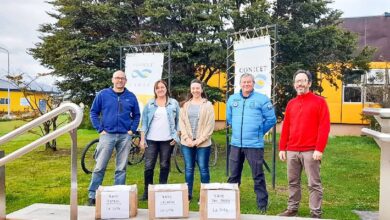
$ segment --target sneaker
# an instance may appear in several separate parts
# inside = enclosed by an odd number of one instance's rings
[[[148,195],[147,194],[143,194],[143,195],[140,200],[143,201],[147,201],[148,199]]]
[[[96,200],[92,198],[89,198],[88,201],[88,206],[95,206]]]
[[[264,205],[266,206],[262,205],[264,206],[260,205],[258,205],[258,209],[261,215],[262,214],[266,214],[266,213],[268,209],[269,204]]]
[[[262,215],[266,215],[267,211],[267,209],[265,208],[260,208],[259,210],[259,214]]]
[[[321,214],[310,213],[312,214],[310,215],[312,219],[313,218],[321,219]]]
[[[277,215],[279,216],[292,217],[297,216],[298,212],[298,210],[292,210],[286,209],[286,210],[279,214]]]
[[[192,195],[188,195],[188,201],[190,202],[192,199]]]

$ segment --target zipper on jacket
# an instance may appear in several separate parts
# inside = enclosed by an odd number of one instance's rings
[[[241,138],[240,143],[241,141],[241,147],[243,147],[243,142],[242,141],[243,137],[242,139],[243,133],[242,135],[243,129],[243,123],[244,115],[245,107],[245,103],[247,99],[244,99],[243,106],[242,116],[241,125],[241,133],[240,131],[241,135],[240,140]]]
[[[117,127],[116,125],[117,128],[116,129],[120,128],[119,127],[119,117],[120,109],[122,106],[121,107],[120,97],[118,94],[117,97],[118,106],[117,110],[118,108],[117,113]]]

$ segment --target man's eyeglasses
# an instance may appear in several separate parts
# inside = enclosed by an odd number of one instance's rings
[[[300,84],[305,83],[309,80],[305,79],[301,79],[303,80],[295,80],[294,83],[296,84]]]
[[[122,81],[126,80],[126,77],[113,77],[114,80],[122,80]]]

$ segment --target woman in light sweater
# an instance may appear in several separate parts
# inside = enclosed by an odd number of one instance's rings
[[[188,185],[189,193],[189,200],[193,199],[192,198],[195,164],[196,162],[198,164],[202,183],[210,183],[209,162],[211,146],[211,136],[214,129],[215,119],[213,106],[210,101],[208,101],[205,93],[203,83],[197,79],[191,80],[190,89],[190,93],[180,112],[179,124],[181,132],[181,139],[182,151],[185,163],[185,179]]]
[[[154,88],[155,98],[152,99],[145,105],[142,116],[142,121],[140,147],[145,150],[144,193],[141,200],[148,200],[148,185],[153,183],[154,170],[157,160],[159,154],[160,167],[159,184],[166,184],[168,181],[168,177],[170,169],[170,162],[171,154],[176,143],[179,142],[178,134],[179,110],[179,103],[174,99],[169,97],[166,81],[159,80],[155,83]]]

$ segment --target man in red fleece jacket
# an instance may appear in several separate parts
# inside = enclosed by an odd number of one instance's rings
[[[287,161],[287,169],[289,188],[288,206],[286,210],[278,215],[281,216],[297,216],[299,205],[301,198],[301,187],[300,183],[302,169],[305,170],[308,180],[310,197],[309,202],[311,218],[321,218],[322,213],[321,209],[323,189],[322,188],[320,174],[320,166],[323,153],[327,142],[330,129],[330,122],[328,106],[323,98],[312,93],[309,90],[312,83],[312,77],[309,71],[299,70],[294,75],[294,87],[297,92],[297,97],[289,101],[287,105],[279,145],[279,156],[282,161]]]

